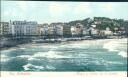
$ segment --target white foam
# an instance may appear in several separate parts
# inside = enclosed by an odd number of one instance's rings
[[[125,39],[114,39],[112,40],[111,40],[104,44],[103,47],[104,48],[111,52],[111,51],[114,52],[114,51],[118,53],[116,54],[119,55],[123,57],[127,57],[127,51],[126,53],[127,49],[127,40]],[[125,51],[122,51],[123,50]]]
[[[21,56],[16,56],[22,58],[28,58],[26,59],[30,61],[33,60],[41,60],[36,58],[36,57],[29,55],[19,55]]]
[[[47,65],[46,66],[42,66],[34,65],[29,63],[21,67],[25,68],[23,69],[27,71],[30,70],[40,70],[49,69],[52,70],[50,69],[54,70],[57,69],[55,67]]]
[[[33,57],[28,58],[29,61],[34,60],[39,60],[41,59],[36,59],[38,58],[31,56]]]
[[[23,50],[27,48],[22,48],[24,47],[20,48],[20,49],[24,49]]]
[[[32,57],[40,57],[53,58],[70,58],[68,56],[64,56],[57,54],[57,51],[49,51],[47,52],[39,52],[33,55]]]
[[[21,55],[16,57],[25,58],[30,58],[32,56],[28,55]]]
[[[0,51],[3,52],[8,52],[17,50],[17,48],[11,48],[9,49]]]
[[[43,66],[39,66],[30,64],[25,65],[23,66],[24,70],[27,70],[25,71],[29,70],[33,70],[38,69],[39,70],[43,70],[45,68]]]
[[[117,54],[125,58],[127,57],[127,52],[123,51],[122,51]]]
[[[35,58],[31,57],[29,58],[27,59],[29,60],[35,60]]]

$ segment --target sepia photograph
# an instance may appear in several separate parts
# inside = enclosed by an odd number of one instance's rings
[[[126,77],[127,67],[127,58],[128,30],[128,2],[88,2],[56,1],[1,1],[1,10],[0,33],[0,72],[17,72],[16,74],[19,72],[42,72],[40,73],[53,72],[78,72],[77,74],[81,74],[80,72],[118,72],[122,72],[126,74],[123,76],[111,76],[114,77]],[[38,77],[49,77],[44,75]],[[81,77],[90,77],[88,76],[78,76]],[[24,75],[30,73],[23,73]],[[16,77],[11,74],[13,73],[9,73],[14,77]],[[29,75],[24,77],[30,77]],[[7,77],[3,75],[2,77]],[[68,77],[66,76],[62,75],[64,77]]]

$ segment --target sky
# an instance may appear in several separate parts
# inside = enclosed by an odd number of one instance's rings
[[[123,19],[128,20],[128,2],[66,2],[50,1],[52,2],[44,1],[2,1],[1,4],[1,19],[2,21],[17,20],[37,21],[39,23],[44,23],[61,22],[67,22],[75,20],[81,20],[90,17],[90,18],[97,17],[107,17],[112,18]]]

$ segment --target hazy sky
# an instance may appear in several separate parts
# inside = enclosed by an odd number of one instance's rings
[[[1,4],[1,9],[2,21],[16,20],[20,20],[37,21],[39,23],[43,23],[60,22],[66,22],[74,20],[84,19],[88,17],[100,16],[101,17],[119,18],[126,19],[124,20],[128,19],[128,2],[58,2],[52,1],[54,2],[40,1],[2,1]]]

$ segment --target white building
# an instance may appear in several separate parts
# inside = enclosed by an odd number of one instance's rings
[[[37,29],[36,31],[37,27],[37,22],[33,21],[28,21],[30,22],[26,21],[10,21],[9,30],[10,28],[9,32],[10,30],[10,34],[15,35],[19,35],[17,36],[22,35],[36,35],[37,33]]]
[[[76,27],[75,26],[71,26],[71,32],[72,36],[75,36],[77,34],[76,31]]]
[[[91,29],[91,35],[98,35],[99,34],[99,30],[95,28],[91,28],[90,31]]]
[[[89,35],[89,29],[85,28],[83,28],[83,35]]]
[[[83,34],[83,25],[79,23],[78,22],[75,26],[71,26],[71,32],[72,36],[79,36]]]
[[[105,35],[113,35],[113,33],[110,29],[110,28],[107,27],[105,31],[104,32]]]

